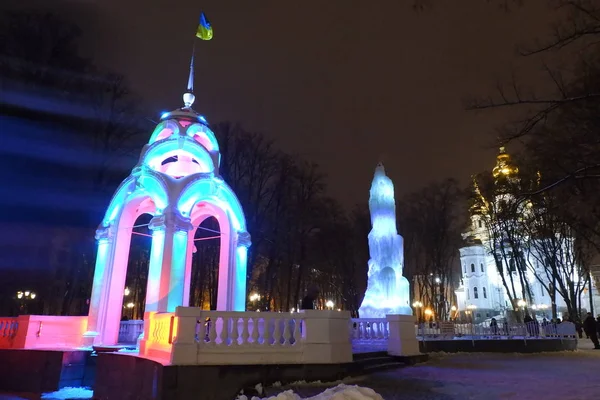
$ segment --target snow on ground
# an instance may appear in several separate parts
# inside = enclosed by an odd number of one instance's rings
[[[579,351],[572,352],[525,354],[473,353],[443,354],[432,354],[429,362],[415,366],[381,372],[347,381],[360,386],[371,388],[386,400],[461,400],[465,399],[482,400],[510,399],[529,400],[575,400],[600,398],[600,350],[593,350],[589,340],[583,339]],[[309,398],[323,391],[323,387],[299,384],[266,388],[264,396],[272,396],[291,389],[298,397],[273,398],[285,400]]]
[[[80,399],[91,399],[93,395],[93,391],[89,388],[73,387],[67,387],[55,392],[48,393],[44,393],[41,397],[42,399],[55,400]]]
[[[328,389],[312,397],[303,399],[291,390],[282,391],[277,395],[262,399],[253,396],[251,400],[383,400],[383,397],[376,393],[373,389],[352,385],[353,386],[342,384]],[[247,396],[238,396],[238,400],[248,400]]]

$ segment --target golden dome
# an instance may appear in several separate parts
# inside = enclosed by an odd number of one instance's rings
[[[493,177],[497,180],[505,178],[513,178],[517,176],[519,171],[518,167],[515,165],[513,165],[509,154],[505,152],[505,147],[501,147],[497,158],[496,166],[492,170]]]

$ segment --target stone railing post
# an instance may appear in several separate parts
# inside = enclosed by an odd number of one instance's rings
[[[389,355],[398,356],[411,356],[420,354],[419,347],[415,332],[415,316],[411,315],[395,315],[386,315],[389,326],[388,353]]]
[[[176,324],[174,335],[174,340],[172,345],[171,360],[171,365],[196,365],[198,362],[198,345],[196,341],[196,330],[197,322],[200,317],[201,309],[194,307],[177,307],[175,312]]]
[[[304,319],[301,329],[304,351],[303,358],[303,362],[307,364],[327,364],[348,363],[352,362],[352,347],[349,328],[350,318],[350,312],[346,311],[329,311],[303,310],[298,313],[299,317]]]
[[[147,355],[147,343],[152,335],[150,331],[152,322],[150,316],[156,314],[156,312],[145,312],[143,319],[144,323],[144,327],[142,335],[142,339],[139,340],[139,355]]]

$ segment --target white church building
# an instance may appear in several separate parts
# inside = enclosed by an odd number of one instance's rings
[[[466,246],[460,248],[461,279],[458,287],[455,291],[459,315],[463,318],[477,322],[492,318],[504,317],[506,311],[514,307],[535,315],[538,319],[545,318],[552,319],[552,298],[546,288],[552,288],[550,281],[542,283],[536,276],[543,278],[547,277],[543,266],[539,261],[542,257],[534,253],[536,249],[531,249],[525,257],[526,265],[534,267],[526,269],[525,274],[530,290],[530,297],[526,299],[515,299],[515,304],[511,304],[500,274],[496,265],[496,261],[490,251],[489,233],[485,225],[485,220],[480,213],[472,212],[470,228],[463,235],[466,241]],[[517,179],[518,168],[511,163],[510,156],[501,147],[493,173],[496,183],[501,178]],[[514,263],[510,262],[504,269],[505,273],[513,274],[514,293],[522,293],[519,275],[515,268]],[[556,306],[558,319],[567,315],[567,306],[560,294],[556,292]],[[580,301],[582,312],[587,312],[590,307],[589,285],[582,291]],[[595,313],[600,312],[600,297],[594,283],[591,287]],[[572,240],[565,240],[565,251],[570,251]],[[499,194],[494,201],[501,201],[506,194]],[[510,277],[505,277],[506,281],[510,283]],[[574,278],[579,281],[579,276]]]

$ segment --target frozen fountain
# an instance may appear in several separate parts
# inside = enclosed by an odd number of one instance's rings
[[[371,215],[372,229],[368,236],[370,259],[368,263],[368,286],[362,303],[359,312],[361,318],[385,318],[387,314],[396,314],[413,315],[409,303],[409,281],[402,275],[403,267],[403,238],[397,233],[393,182],[386,176],[383,164],[379,163],[376,168],[370,191],[369,207]]]

